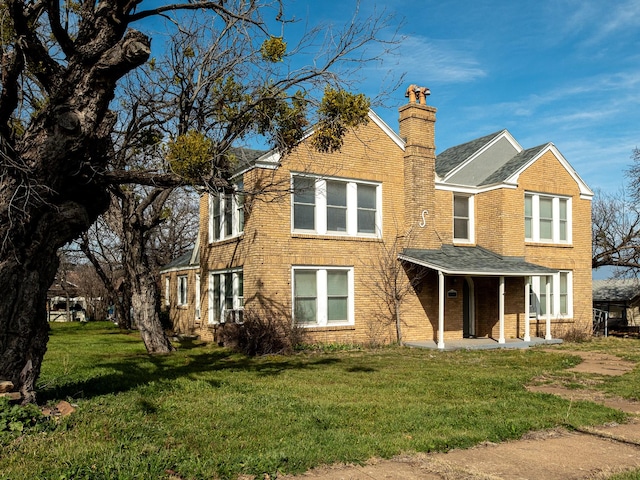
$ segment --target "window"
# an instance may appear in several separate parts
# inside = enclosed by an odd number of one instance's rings
[[[244,187],[242,180],[235,185],[235,193],[221,193],[211,194],[209,198],[209,241],[213,242],[240,235],[244,229],[244,196],[242,192]]]
[[[571,213],[571,200],[568,198],[527,193],[525,196],[524,212],[525,224],[525,239],[532,242],[551,243],[571,243],[571,221],[570,217]]]
[[[195,279],[195,317],[197,320],[201,318],[201,285],[200,274],[196,274]]]
[[[321,234],[356,236],[379,236],[381,224],[381,186],[378,184],[337,179],[324,179],[315,177],[295,175],[292,182],[293,193],[292,198],[292,227],[295,232],[310,232]]]
[[[375,234],[376,232],[377,193],[378,187],[374,185],[359,184],[357,188],[358,221],[358,225],[357,229],[358,233],[369,234]]]
[[[294,221],[294,229],[309,230],[315,230],[315,179],[306,177],[294,177],[293,183]]]
[[[550,285],[550,295],[549,299],[550,309],[550,315],[554,317],[572,317],[572,279],[571,272],[567,271],[562,271],[558,273],[550,276],[532,277],[530,287],[530,297],[531,313],[535,312],[540,317],[545,317],[547,308],[546,282],[548,281]]]
[[[308,267],[293,267],[293,297],[294,317],[297,324],[308,326],[352,325],[354,316],[353,311],[353,268],[331,267],[322,268]]]
[[[238,312],[244,308],[243,285],[243,274],[242,269],[209,272],[209,290],[208,294],[209,304],[209,323],[217,323],[226,320],[227,312]]]
[[[187,295],[188,291],[187,290],[188,284],[186,275],[182,275],[177,277],[178,283],[177,297],[178,301],[177,302],[178,306],[184,306],[188,304]]]
[[[170,304],[170,279],[168,275],[165,279],[165,291],[164,296],[165,296],[164,300],[165,306],[169,306]]]
[[[326,183],[327,193],[326,197],[327,207],[326,215],[327,219],[327,231],[336,232],[346,232],[347,222],[347,191],[345,182],[327,181]]]
[[[473,242],[474,235],[473,214],[473,197],[466,195],[458,195],[454,194],[453,199],[453,222],[454,240],[456,241]]]

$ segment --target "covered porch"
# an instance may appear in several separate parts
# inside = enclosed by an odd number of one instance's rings
[[[444,245],[438,250],[414,249],[406,249],[397,257],[401,261],[431,270],[437,274],[437,330],[434,341],[411,342],[411,346],[446,350],[464,348],[484,349],[497,348],[525,348],[537,344],[562,343],[553,339],[551,333],[550,282],[549,277],[557,272],[553,269],[527,262],[523,258],[502,256],[478,246],[462,247],[450,245]],[[490,278],[494,285],[488,292],[485,288],[480,295],[493,296],[496,307],[492,316],[497,319],[498,331],[488,335],[475,335],[476,316],[487,312],[478,312],[476,297],[479,293],[474,292],[474,283],[482,282]],[[460,338],[448,339],[445,345],[445,320],[461,323],[455,311],[453,316],[444,314],[447,299],[451,300],[458,295],[457,291],[447,290],[445,278],[462,278],[465,287],[462,300],[464,313],[462,322],[465,326]],[[545,338],[531,336],[531,277],[546,278]],[[506,278],[522,279],[523,291],[520,286],[513,292],[513,281],[509,301],[513,309],[514,302],[524,321],[523,336],[511,334],[512,338],[505,338],[505,316]]]

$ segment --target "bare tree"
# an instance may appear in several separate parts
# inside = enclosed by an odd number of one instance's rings
[[[592,205],[592,268],[598,268],[604,266],[615,266],[619,275],[638,275],[640,271],[640,150],[635,148],[631,156],[632,164],[626,173],[629,186],[613,194],[597,192]]]
[[[370,281],[366,282],[367,287],[375,298],[380,302],[381,308],[378,316],[375,320],[384,325],[394,325],[398,344],[402,344],[403,340],[402,327],[402,309],[404,301],[423,280],[428,270],[419,266],[398,260],[399,253],[410,244],[411,232],[406,235],[401,234],[396,227],[396,233],[391,242],[385,241],[379,242],[372,248],[376,250],[372,253],[373,261],[373,267],[375,272]]]
[[[640,270],[640,214],[637,203],[633,201],[623,191],[618,194],[612,194],[608,195],[598,191],[592,203],[592,268],[598,268],[604,266],[612,266],[624,270]]]
[[[312,114],[318,113],[318,146],[339,149],[341,136],[346,129],[366,120],[366,103],[357,97],[341,93],[341,80],[368,59],[359,52],[385,27],[384,18],[354,19],[340,32],[319,28],[303,45],[322,53],[308,66],[293,65],[292,59],[300,50],[288,48],[280,32],[273,37],[263,16],[273,14],[279,28],[286,24],[283,1],[255,0],[181,1],[173,3],[127,0],[66,2],[25,0],[6,0],[0,4],[0,61],[2,81],[0,95],[0,285],[0,378],[10,380],[23,395],[23,402],[35,401],[35,386],[47,344],[46,293],[57,271],[57,250],[83,233],[109,207],[111,187],[137,183],[162,188],[193,179],[224,187],[232,162],[230,148],[253,133],[264,136],[270,146],[286,151],[301,138]],[[217,119],[208,136],[208,163],[196,167],[184,156],[174,155],[170,170],[161,171],[114,164],[116,145],[113,135],[119,124],[113,106],[121,79],[150,59],[150,38],[132,27],[151,17],[181,16],[173,24],[177,30],[190,12],[220,26],[218,38],[229,38],[226,70],[207,72],[218,82],[209,87],[217,93]],[[325,92],[323,103],[316,103],[314,92]],[[324,45],[313,42],[325,39]]]

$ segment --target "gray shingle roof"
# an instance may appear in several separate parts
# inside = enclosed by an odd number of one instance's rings
[[[238,160],[237,169],[239,171],[243,170],[253,165],[256,160],[266,153],[266,150],[260,150],[244,148],[235,147],[231,149],[231,153],[236,156],[237,160]]]
[[[414,263],[449,274],[487,276],[514,276],[547,275],[557,271],[542,266],[527,262],[521,257],[512,257],[502,256],[481,247],[459,247],[451,245],[443,245],[439,250],[411,249],[406,249],[399,255],[400,259]]]
[[[163,267],[161,270],[162,271],[192,266],[191,263],[191,258],[193,253],[193,249],[190,249],[182,255],[176,258]]]
[[[606,280],[593,280],[593,300],[596,301],[623,302],[632,300],[640,294],[640,280],[636,279],[610,279]]]
[[[539,153],[544,148],[549,144],[547,144],[524,150],[516,155],[505,164],[482,181],[479,185],[491,185],[491,184],[503,182],[525,165]]]
[[[502,133],[505,130],[501,130],[491,134],[448,149],[437,155],[436,162],[436,172],[439,177],[444,177],[450,172]]]

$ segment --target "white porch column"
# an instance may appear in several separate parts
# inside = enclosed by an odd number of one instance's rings
[[[524,337],[524,341],[528,342],[531,341],[530,332],[530,287],[531,277],[525,277],[525,284],[524,288],[525,298],[525,319],[524,326],[525,324]]]
[[[550,277],[546,275],[545,279],[546,285],[545,284],[546,292],[546,330],[545,339],[549,340],[552,339],[551,332],[551,284]]]
[[[444,275],[442,271],[438,271],[439,288],[438,289],[439,296],[438,303],[438,345],[437,345],[439,349],[445,349],[444,336],[444,323],[445,301],[445,279]]]
[[[501,276],[499,282],[499,337],[498,344],[505,344],[504,327],[504,316],[505,308],[504,304],[505,290],[505,280],[504,276]]]

